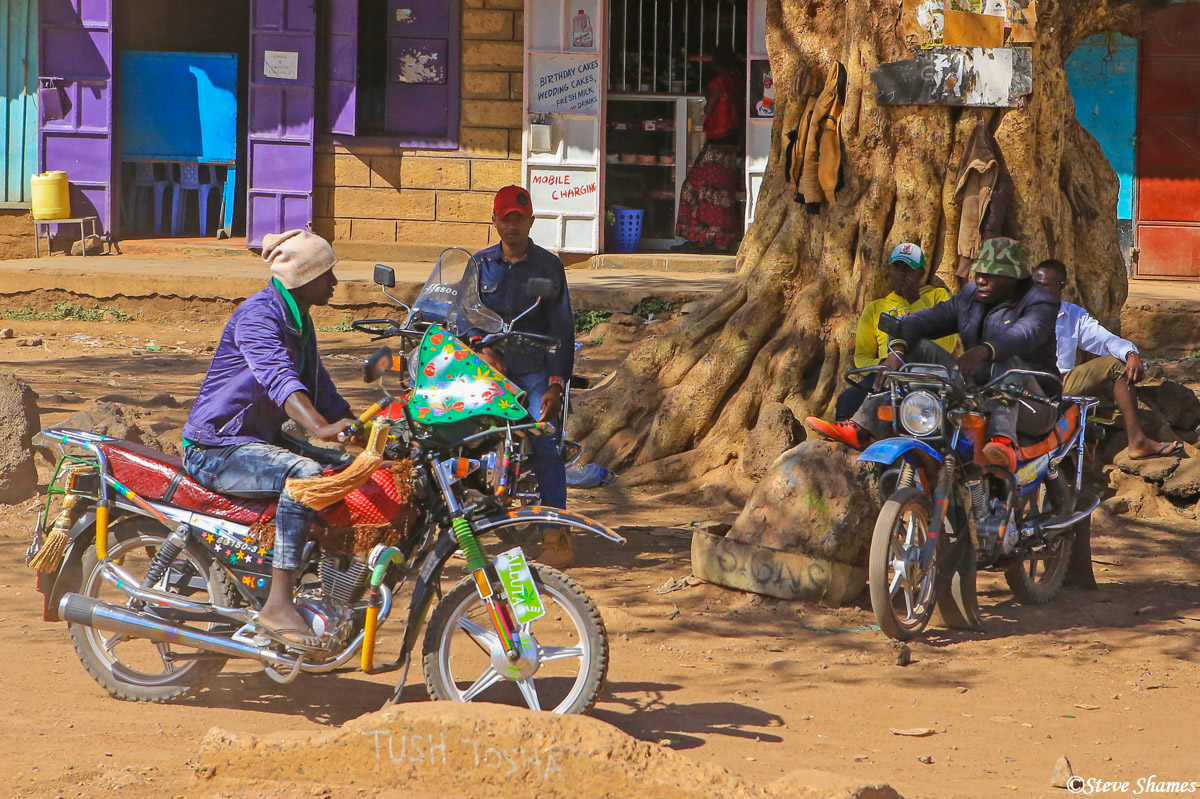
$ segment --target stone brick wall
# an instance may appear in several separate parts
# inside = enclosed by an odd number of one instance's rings
[[[314,229],[331,240],[382,243],[440,244],[479,247],[497,241],[490,223],[492,195],[497,188],[521,181],[521,102],[523,75],[523,0],[462,0],[462,72],[460,147],[457,151],[400,149],[380,141],[346,146],[318,145],[315,159]]]

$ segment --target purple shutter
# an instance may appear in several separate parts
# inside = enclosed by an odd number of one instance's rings
[[[312,210],[316,27],[314,0],[251,0],[247,245],[260,247],[265,234],[311,225]]]
[[[113,193],[112,12],[111,0],[41,0],[39,7],[40,46],[39,51],[40,96],[45,98],[51,95],[56,102],[43,105],[39,121],[39,165],[42,170],[66,170],[70,183],[71,217],[98,216],[103,229],[108,232],[112,223]]]
[[[459,5],[458,0],[388,0],[388,69],[386,99],[386,131],[391,134],[428,138],[458,144],[460,64]]]
[[[330,0],[330,11],[328,32],[328,79],[327,88],[329,133],[354,136],[356,132],[358,0]]]

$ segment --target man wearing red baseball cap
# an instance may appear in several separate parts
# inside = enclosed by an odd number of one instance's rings
[[[555,352],[507,344],[503,355],[486,346],[479,353],[527,393],[527,407],[539,420],[557,422],[561,417],[565,387],[572,374],[574,359],[574,324],[563,264],[557,256],[534,243],[529,236],[534,219],[530,193],[520,186],[512,185],[499,189],[494,198],[492,221],[501,242],[476,253],[479,269],[479,291],[483,304],[509,322],[521,315],[532,303],[526,286],[532,278],[548,279],[554,290],[532,311],[517,320],[514,330],[552,337],[560,342]],[[542,436],[529,439],[529,464],[538,479],[542,505],[566,509],[566,471],[556,437]],[[538,560],[553,567],[563,568],[574,559],[569,534],[562,530],[545,530],[543,551]]]

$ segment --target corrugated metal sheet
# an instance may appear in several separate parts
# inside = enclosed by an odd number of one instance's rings
[[[37,27],[38,15],[37,0],[0,0],[0,149],[0,207],[26,206],[29,202],[29,176],[36,172],[37,115],[35,102],[37,85]]]

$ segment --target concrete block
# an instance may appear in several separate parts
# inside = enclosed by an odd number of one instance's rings
[[[468,41],[463,44],[462,63],[464,70],[508,68],[520,70],[523,66],[524,51],[522,42],[478,41]]]
[[[327,240],[332,241],[336,239],[336,233],[335,220],[330,217],[315,217],[313,220],[313,232]]]
[[[394,242],[396,238],[397,222],[390,220],[364,219],[353,219],[351,238],[357,241]]]
[[[332,201],[333,188],[328,186],[315,186],[313,193],[313,213],[314,217],[327,217],[332,215],[331,203]]]
[[[486,161],[472,160],[471,165],[471,191],[495,191],[507,185],[521,183],[521,164],[520,160]]]
[[[509,73],[502,72],[469,71],[462,74],[462,94],[464,98],[509,99]]]
[[[402,158],[398,156],[373,156],[370,160],[370,183],[371,187],[398,189],[402,187]]]
[[[511,41],[513,29],[513,12],[509,10],[485,10],[467,9],[462,14],[462,36],[465,41],[497,39]]]
[[[335,156],[332,151],[328,152],[321,152],[314,153],[314,186],[326,186],[330,187],[335,185]]]
[[[459,222],[490,223],[493,207],[494,193],[487,192],[437,191],[436,219],[440,222]]]
[[[482,248],[489,243],[488,232],[492,229],[490,225],[446,222],[419,222],[402,220],[397,223],[397,242],[404,244],[436,244],[444,247],[461,246],[471,250]]]
[[[522,115],[522,105],[521,101],[505,100],[470,100],[464,99],[462,103],[462,124],[471,126],[508,128],[520,127]]]
[[[333,228],[333,240],[338,241],[351,239],[352,229],[352,220],[348,218],[338,219],[335,218]]]
[[[469,181],[469,166],[466,160],[442,158],[410,157],[404,158],[403,167],[405,189],[467,189]]]
[[[524,0],[485,0],[485,7],[491,9],[505,9],[520,10],[524,8]]]
[[[355,155],[335,155],[335,172],[333,185],[351,187],[366,187],[370,185],[370,168],[367,162]]]
[[[431,191],[338,187],[333,191],[332,208],[335,218],[356,219],[385,219],[390,220],[403,219],[432,220],[434,216],[435,193]]]

